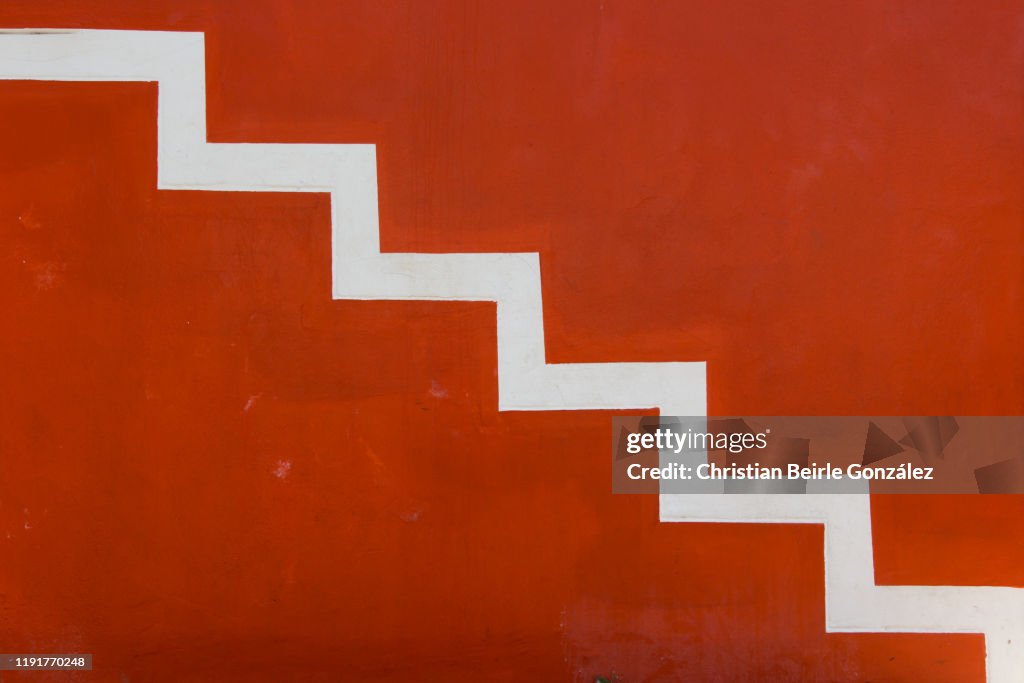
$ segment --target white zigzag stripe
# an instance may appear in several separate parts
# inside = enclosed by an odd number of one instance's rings
[[[536,253],[461,254],[381,254],[379,247],[375,149],[373,145],[223,144],[206,142],[204,38],[202,33],[130,31],[27,29],[0,32],[0,79],[75,81],[158,81],[158,186],[163,189],[241,191],[330,192],[332,211],[333,296],[337,299],[405,299],[491,301],[497,302],[499,410],[658,408],[667,415],[705,414],[705,363],[616,363],[548,364],[545,360],[539,258]],[[816,523],[825,525],[826,629],[833,632],[980,632],[986,635],[988,679],[994,683],[1024,680],[1024,590],[998,587],[875,586],[869,504],[866,495],[704,495],[662,495],[661,521]]]

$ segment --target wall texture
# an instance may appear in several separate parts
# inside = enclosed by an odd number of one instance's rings
[[[821,529],[813,525],[658,524],[658,500],[609,495],[606,412],[497,412],[495,307],[491,303],[331,301],[331,208],[324,194],[157,191],[156,86],[143,83],[0,82],[0,321],[0,449],[0,650],[96,652],[96,681],[579,680],[982,680],[986,647],[979,635],[825,634]],[[209,141],[377,144],[381,248],[393,252],[540,251],[547,357],[550,362],[707,361],[708,409],[721,414],[1019,414],[1024,406],[1022,227],[1024,223],[1024,7],[1019,3],[765,3],[527,3],[47,3],[12,1],[0,8],[0,25],[205,31]],[[875,576],[881,584],[1024,586],[1024,502],[1015,497],[875,499],[872,504]]]

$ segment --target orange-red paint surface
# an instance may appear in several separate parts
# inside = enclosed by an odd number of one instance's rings
[[[984,648],[978,636],[824,635],[821,530],[799,526],[658,524],[655,498],[611,497],[607,471],[607,413],[496,413],[494,309],[488,304],[331,302],[329,214],[325,196],[155,191],[155,88],[146,84],[0,84],[0,358],[0,650],[95,652],[93,674],[4,674],[0,680],[223,681],[589,680],[618,673],[625,680],[981,680]],[[32,3],[15,0],[0,7],[0,25],[206,30],[210,140],[378,143],[383,248],[390,250],[541,250],[550,361],[709,360],[709,408],[719,414],[1019,413],[1024,405],[1021,233],[1024,184],[1021,3],[779,3],[540,3],[502,7],[488,3]],[[875,499],[875,567],[880,582],[1024,585],[1023,501],[1006,497]]]

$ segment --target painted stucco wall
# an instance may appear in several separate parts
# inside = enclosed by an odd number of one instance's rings
[[[679,525],[656,498],[611,497],[606,470],[609,413],[551,408],[705,407],[715,414],[1018,414],[1024,404],[1022,277],[1022,8],[1020,4],[721,4],[551,3],[524,4],[42,3],[7,2],[0,10],[0,25],[204,32],[205,42],[170,59],[169,81],[205,85],[205,104],[150,83],[0,82],[3,355],[0,499],[0,641],[26,649],[95,651],[98,669],[81,680],[594,680],[983,680],[986,643],[980,635],[838,633],[827,608],[821,525],[693,523],[701,509],[683,509]],[[909,497],[804,512],[834,522],[828,541],[859,543],[837,566],[866,566],[878,585],[1022,587],[1021,500],[1015,497]],[[947,592],[929,593],[928,630],[966,630],[956,620],[976,603]],[[303,150],[172,144],[201,137],[203,120],[209,141],[370,146]],[[717,510],[710,502],[707,518],[800,519],[784,509]],[[1019,647],[988,638],[1004,680],[1015,670]],[[367,283],[420,299],[501,299],[475,302],[334,300],[380,297]],[[398,257],[407,254],[539,252],[539,257]],[[379,246],[349,229],[379,217]],[[1013,613],[981,615],[1014,638]],[[1019,590],[981,596],[1009,608],[1020,605]],[[73,69],[97,56],[68,51]],[[872,621],[865,630],[903,630]]]

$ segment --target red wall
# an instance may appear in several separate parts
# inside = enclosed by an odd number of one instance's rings
[[[610,496],[606,463],[607,413],[496,413],[494,307],[487,304],[330,301],[330,227],[326,197],[155,191],[155,87],[142,84],[0,83],[0,357],[0,650],[95,652],[97,681],[587,680],[616,673],[626,680],[977,680],[984,674],[980,636],[824,635],[821,532],[817,527],[658,524],[656,499]],[[378,144],[383,248],[391,251],[536,250],[542,254],[548,356],[551,361],[708,360],[709,409],[720,414],[1019,414],[1024,406],[1022,267],[1024,160],[1023,5],[1016,3],[531,3],[9,2],[0,7],[0,24],[207,31],[209,130],[212,141],[373,142]],[[1023,502],[1018,497],[918,498],[874,500],[876,570],[880,583],[1024,585]]]

